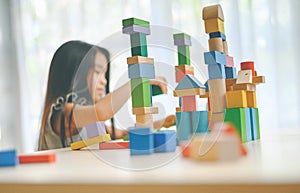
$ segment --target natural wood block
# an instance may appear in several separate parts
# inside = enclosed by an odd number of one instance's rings
[[[252,81],[254,84],[265,83],[265,76],[253,76],[252,79]]]
[[[189,112],[196,111],[196,101],[195,96],[183,96],[182,99],[182,110],[185,112]]]
[[[226,91],[225,79],[215,79],[211,80],[208,80],[209,91],[210,105],[211,110],[213,113],[218,112],[224,112],[224,110],[226,107],[226,101],[225,97]]]
[[[205,95],[205,88],[191,88],[191,89],[175,90],[174,89],[173,94],[175,97],[188,96],[203,95]]]
[[[111,140],[110,135],[111,134],[103,134],[105,135],[100,135],[96,137],[86,139],[81,141],[75,142],[70,145],[72,150],[78,150],[88,146],[103,142]]]
[[[223,41],[223,53],[226,55],[228,55],[228,46],[227,41]]]
[[[136,127],[153,127],[153,119],[152,114],[139,114],[141,115],[136,115]]]
[[[252,83],[252,70],[240,70],[238,73],[236,83],[237,84]]]
[[[255,107],[257,107],[256,96],[256,92],[250,91],[246,91],[247,103],[247,107],[257,108]]]
[[[240,108],[247,107],[247,100],[246,91],[242,90],[237,90],[233,91],[230,91],[226,92],[226,102],[227,108]]]
[[[205,20],[216,18],[218,18],[223,21],[224,21],[224,16],[222,8],[219,4],[215,5],[209,6],[203,8],[202,15],[202,19]]]
[[[224,52],[223,47],[223,42],[222,38],[213,38],[208,40],[209,46],[209,50],[212,51],[218,51],[223,53]]]
[[[209,92],[205,92],[205,94],[198,96],[201,98],[209,98]]]
[[[255,84],[245,83],[243,84],[234,84],[233,86],[233,90],[239,90],[252,91],[256,91],[256,86]]]
[[[176,82],[180,82],[186,74],[194,75],[194,67],[189,65],[178,65],[180,66],[175,66],[176,76]]]
[[[214,19],[209,19],[204,21],[205,23],[205,32],[208,33],[216,32],[220,32],[224,34],[225,34],[224,26],[224,22],[221,19],[217,18],[212,18]]]
[[[182,112],[182,107],[176,107],[176,112]]]
[[[145,114],[158,114],[158,107],[137,107],[132,109],[132,113],[136,115]]]
[[[127,64],[135,64],[139,63],[148,64],[154,64],[154,59],[152,58],[140,56],[134,56],[132,57],[128,57],[127,60]]]

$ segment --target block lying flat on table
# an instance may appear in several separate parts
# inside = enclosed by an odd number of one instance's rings
[[[6,150],[4,151],[0,151],[0,167],[13,166],[19,165],[17,164],[19,163],[16,150]]]
[[[54,153],[50,153],[46,154],[38,154],[34,155],[36,154],[28,155],[20,155],[18,156],[20,164],[35,163],[48,163],[55,162],[56,160],[56,154]]]
[[[110,134],[103,134],[105,135],[96,136],[98,137],[91,138],[84,140],[72,143],[71,145],[71,149],[74,150],[78,150],[88,146],[103,142],[111,140]]]
[[[99,149],[102,150],[118,149],[128,149],[129,147],[129,141],[121,141],[119,142],[109,142],[99,143]]]

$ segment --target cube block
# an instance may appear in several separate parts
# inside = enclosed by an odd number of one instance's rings
[[[209,52],[205,52],[204,55],[205,64],[209,64],[207,65],[214,64],[221,64],[225,66],[226,64],[226,55],[225,55],[220,52],[215,51],[211,51]]]
[[[236,90],[232,91],[227,91],[226,94],[226,102],[227,108],[238,108],[247,107],[247,98],[246,91],[242,90]]]
[[[132,64],[128,65],[128,73],[129,79],[142,78],[147,78],[151,79],[155,78],[155,72],[154,65],[152,64],[148,64],[138,63],[136,64]]]
[[[154,134],[153,132],[154,138],[154,150],[156,153],[163,152],[174,152],[176,149],[176,132],[155,132]]]
[[[211,19],[218,18],[223,21],[224,21],[224,16],[222,8],[219,4],[215,5],[209,6],[203,8],[202,15],[202,19],[205,20]]]
[[[208,40],[209,46],[209,51],[217,51],[223,53],[223,42],[222,38],[213,38]]]
[[[226,80],[227,79],[229,79],[236,78],[237,74],[236,76],[236,67],[225,67]]]
[[[217,18],[211,18],[213,19],[209,19],[204,21],[205,23],[205,32],[208,34],[214,32],[220,32],[224,34],[225,34],[224,26],[224,22],[221,19]]]
[[[209,65],[208,66],[208,72],[210,81],[212,79],[225,79],[226,77],[225,70],[225,66],[221,64],[211,64]]]
[[[189,112],[196,111],[196,100],[195,96],[182,96],[182,110],[185,112]]]
[[[133,129],[130,129],[128,133],[129,133],[129,140],[130,154],[134,156],[135,155],[139,155],[152,154],[154,151],[154,140],[152,130],[151,128],[137,128]]]
[[[0,167],[3,167],[14,166],[18,165],[19,161],[18,159],[17,152],[16,150],[1,150],[0,153]]]
[[[198,133],[204,133],[208,132],[208,111],[193,111],[195,112],[191,112],[192,116],[192,124],[193,132]]]

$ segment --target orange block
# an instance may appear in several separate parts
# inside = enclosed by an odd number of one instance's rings
[[[252,70],[252,76],[255,76],[254,62],[252,61],[247,61],[245,62],[241,62],[240,64],[241,70]]]
[[[242,108],[247,107],[247,98],[246,91],[242,90],[237,90],[233,91],[227,91],[226,94],[226,102],[227,108]]]
[[[182,99],[182,108],[183,112],[187,112],[196,111],[196,101],[195,96],[183,96]]]
[[[257,107],[256,96],[256,92],[248,91],[246,91],[247,99],[247,106],[250,107],[255,108]]]
[[[180,82],[185,75],[187,74],[194,75],[194,67],[189,65],[180,65],[175,67],[176,75],[176,82]]]
[[[109,142],[99,143],[99,149],[102,150],[118,149],[128,149],[129,147],[129,141],[122,141],[120,142]]]
[[[48,163],[55,162],[56,160],[56,154],[54,153],[48,153],[50,154],[45,154],[29,155],[20,155],[18,156],[19,160],[20,165],[21,164],[34,163]]]

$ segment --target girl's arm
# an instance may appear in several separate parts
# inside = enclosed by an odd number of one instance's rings
[[[174,115],[170,115],[165,118],[154,122],[153,125],[154,129],[159,129],[163,127],[166,127],[167,128],[172,126],[175,125],[176,121],[176,116]]]

